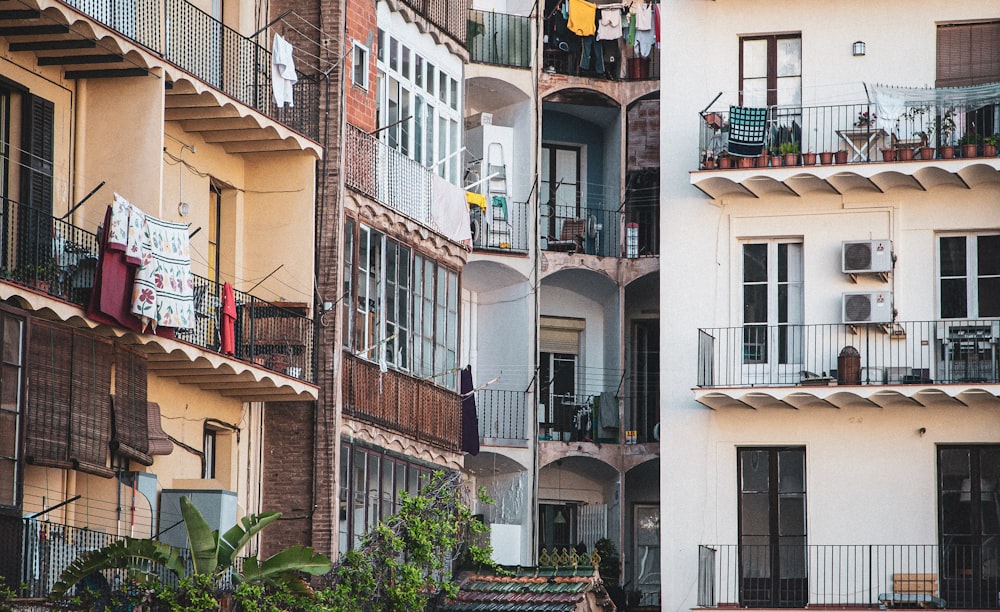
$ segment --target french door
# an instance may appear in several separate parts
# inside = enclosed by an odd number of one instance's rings
[[[743,243],[742,248],[742,261],[743,375],[745,384],[786,384],[798,381],[803,367],[803,270],[802,243],[782,240]]]

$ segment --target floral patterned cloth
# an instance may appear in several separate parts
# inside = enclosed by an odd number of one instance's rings
[[[159,325],[177,328],[194,328],[193,280],[191,270],[188,225],[165,221],[145,214],[143,225],[146,231],[141,231],[141,261],[136,276],[132,299],[132,313],[139,317],[144,325],[151,325],[153,330]]]
[[[141,262],[142,238],[146,231],[145,215],[139,208],[134,206],[119,194],[115,193],[112,209],[110,228],[108,234],[108,248],[125,252],[127,262],[138,266]]]

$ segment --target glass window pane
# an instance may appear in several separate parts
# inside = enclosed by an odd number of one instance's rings
[[[382,29],[378,29],[377,38],[377,60],[384,63],[385,57],[384,53],[385,43],[385,33]]]
[[[741,535],[765,535],[770,533],[769,495],[765,493],[744,493],[741,497]]]
[[[1000,235],[991,235],[987,236],[977,236],[978,275],[982,276],[993,275],[1000,275]]]
[[[762,282],[767,280],[767,244],[746,244],[743,246],[744,260],[744,271],[743,278],[744,282]]]
[[[779,493],[805,493],[805,456],[803,452],[799,450],[793,450],[791,451],[781,451],[778,453]]]
[[[963,235],[962,237],[942,237],[940,240],[940,274],[945,277],[954,276],[965,276],[967,271],[966,266],[966,239]]]
[[[767,76],[767,51],[768,41],[765,39],[743,40],[743,75],[744,79],[762,78]]]
[[[419,54],[415,53],[414,56],[414,74],[413,79],[416,86],[422,88],[424,87],[424,77],[425,63],[423,58]]]
[[[3,362],[18,365],[21,363],[21,341],[22,327],[23,323],[18,319],[11,317],[4,317],[3,322]]]
[[[779,535],[784,536],[798,536],[805,535],[805,501],[803,496],[799,495],[795,495],[787,496],[783,495],[779,497],[778,506],[778,523]]]
[[[967,303],[966,283],[965,279],[941,279],[941,318],[963,318],[968,316]]]
[[[401,59],[400,72],[403,78],[407,80],[412,80],[411,69],[411,50],[405,45],[400,44],[400,49]]]
[[[741,491],[767,491],[769,488],[769,453],[764,450],[740,450],[741,464]]]
[[[759,79],[744,79],[743,84],[743,105],[750,107],[764,107],[768,105],[767,96],[767,78]]]
[[[801,65],[801,38],[783,38],[777,40],[777,77],[798,76],[802,74]]]
[[[767,312],[768,308],[767,299],[767,286],[763,284],[756,285],[744,285],[744,323],[766,323],[768,320]]]
[[[398,72],[399,70],[399,43],[395,38],[390,38],[389,45],[389,64],[391,69]]]
[[[994,277],[990,278],[981,278],[978,283],[978,317],[1000,317],[1000,277]]]

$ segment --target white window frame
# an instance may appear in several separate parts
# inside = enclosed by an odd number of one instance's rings
[[[356,40],[352,40],[352,83],[357,86],[366,91],[369,89],[369,72],[368,67],[371,55],[369,48]],[[361,77],[359,82],[359,73]]]
[[[1000,231],[994,230],[986,230],[973,232],[945,232],[937,234],[935,238],[935,262],[937,307],[936,312],[941,319],[965,319],[994,318],[980,314],[979,293],[979,281],[983,278],[995,278],[995,275],[983,275],[979,273],[979,264],[977,246],[977,241],[979,237],[1000,236]],[[966,315],[955,317],[944,317],[943,308],[944,297],[942,288],[941,249],[941,240],[947,238],[964,238],[966,244],[965,261],[965,273],[963,277],[951,276],[946,278],[964,278],[966,293]]]

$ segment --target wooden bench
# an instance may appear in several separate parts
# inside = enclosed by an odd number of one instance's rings
[[[550,239],[547,246],[547,250],[556,251],[563,251],[572,252],[583,251],[587,220],[582,218],[575,218],[573,219],[565,219],[562,224],[559,241]]]
[[[934,573],[893,573],[892,593],[881,593],[878,598],[882,608],[944,608],[946,602],[938,596],[938,575]]]

